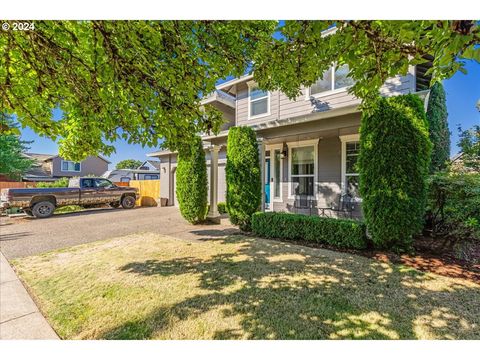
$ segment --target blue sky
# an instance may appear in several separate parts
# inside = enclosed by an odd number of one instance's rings
[[[475,106],[476,102],[480,99],[480,64],[469,60],[466,66],[468,73],[465,75],[459,72],[449,79],[444,81],[444,85],[447,95],[447,107],[449,115],[448,120],[450,130],[452,134],[451,139],[451,153],[452,155],[458,152],[458,148],[456,144],[458,140],[458,133],[457,128],[460,124],[464,129],[471,128],[474,124],[480,125],[480,113]],[[116,163],[124,159],[134,159],[143,160],[147,159],[146,154],[158,149],[129,144],[125,140],[120,140],[113,144],[116,148],[116,153],[107,158],[111,161],[110,168],[114,168]],[[56,143],[46,138],[41,137],[37,135],[29,128],[22,129],[22,140],[33,141],[30,145],[30,152],[52,154],[58,153],[58,147]],[[61,112],[54,111],[54,118],[61,116]]]

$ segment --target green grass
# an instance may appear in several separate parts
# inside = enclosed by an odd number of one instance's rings
[[[62,338],[73,339],[453,339],[480,339],[480,285],[470,282],[417,271],[409,267],[392,265],[349,254],[242,236],[227,236],[207,241],[188,241],[152,234],[140,234],[81,246],[14,261],[16,269],[27,284],[50,323]]]
[[[63,206],[56,209],[54,213],[57,214],[65,214],[75,212],[82,211],[85,209],[81,206],[77,205],[69,205],[67,206]]]

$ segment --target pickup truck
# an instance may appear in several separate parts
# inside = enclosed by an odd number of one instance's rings
[[[22,208],[26,214],[39,218],[46,218],[52,215],[57,207],[69,205],[91,206],[95,205],[106,204],[116,208],[120,206],[126,209],[134,208],[136,200],[139,196],[138,188],[117,186],[108,180],[103,178],[83,177],[70,179],[68,187],[64,188],[17,188],[2,189],[0,196],[0,207],[2,210],[7,208],[14,207]]]

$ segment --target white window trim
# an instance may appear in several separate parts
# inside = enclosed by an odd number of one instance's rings
[[[248,81],[250,82],[247,82],[248,90],[248,114],[247,118],[248,120],[252,120],[268,116],[272,115],[271,114],[270,108],[271,102],[271,94],[268,90],[267,92],[267,97],[266,95],[267,101],[267,112],[253,116],[251,116],[251,102],[250,93],[252,88],[257,87],[256,83],[252,81]],[[260,100],[265,98],[264,96],[263,98],[255,99],[254,101]]]
[[[291,181],[292,176],[291,171],[292,153],[292,149],[301,147],[310,146],[314,145],[314,178],[313,185],[314,187],[313,196],[308,196],[308,199],[313,200],[317,200],[318,173],[318,144],[320,139],[318,137],[317,139],[296,141],[287,143],[288,149],[288,199],[293,200],[296,196],[291,194],[292,180]]]
[[[350,135],[345,135],[339,136],[339,137],[341,141],[341,191],[342,195],[347,193],[346,192],[346,176],[349,175],[359,175],[356,173],[346,173],[346,144],[349,142],[359,142],[360,140],[360,134],[352,134]],[[362,201],[359,197],[358,201]]]
[[[326,91],[311,95],[311,86],[306,87],[305,98],[306,101],[310,101],[310,99],[312,96],[317,99],[320,98],[331,95],[346,92],[350,89],[353,85],[348,86],[337,89],[334,89],[335,81],[335,71],[333,71],[331,82],[331,90]],[[337,64],[330,66],[330,69],[335,68]]]
[[[280,150],[280,155],[283,148],[283,143],[279,143],[281,144],[276,144],[266,145],[265,150],[270,152],[270,172],[271,178],[274,177],[274,172],[275,150]],[[272,202],[279,202],[279,203],[283,202],[283,160],[284,159],[280,158],[280,196],[275,198],[274,193],[274,187],[270,185],[270,198]]]
[[[61,172],[77,172],[75,173],[81,172],[81,168],[82,166],[80,161],[79,164],[79,168],[78,172],[77,170],[63,170],[63,163],[68,162],[75,163],[73,164],[77,163],[77,162],[65,160],[62,160],[61,163]]]

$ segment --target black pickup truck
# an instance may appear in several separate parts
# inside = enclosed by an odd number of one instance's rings
[[[29,215],[38,218],[45,218],[51,216],[57,207],[71,205],[90,206],[104,204],[108,204],[113,207],[117,207],[121,206],[126,209],[134,208],[136,200],[139,196],[138,188],[117,186],[108,180],[103,178],[82,177],[70,179],[68,188],[33,188],[19,189],[11,188],[2,190],[0,196],[0,208],[5,209],[11,207],[16,207],[21,208]]]

